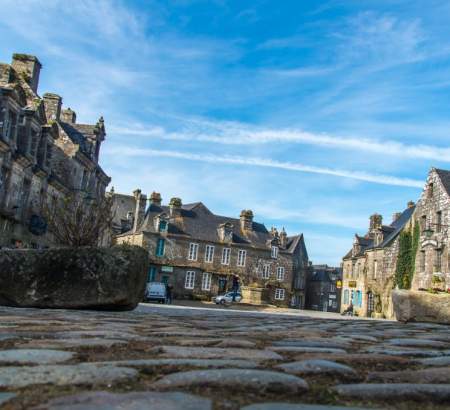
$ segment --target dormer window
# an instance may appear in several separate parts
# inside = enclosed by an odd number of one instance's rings
[[[161,213],[163,214],[157,215],[154,219],[154,227],[155,231],[162,233],[167,232],[168,230],[168,223],[167,216],[165,213]]]
[[[163,220],[160,220],[159,223],[159,232],[166,232],[168,227],[168,225],[167,221]]]
[[[218,227],[218,232],[219,240],[222,242],[231,243],[233,239],[233,226],[231,223],[227,222],[226,223],[220,224]]]
[[[275,259],[278,257],[278,253],[279,249],[277,246],[272,246],[271,249],[271,257]]]

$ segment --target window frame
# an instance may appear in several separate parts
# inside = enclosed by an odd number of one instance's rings
[[[221,264],[224,265],[230,265],[231,255],[231,248],[224,248],[222,249],[222,253]]]
[[[270,279],[271,272],[270,268],[270,264],[266,264],[268,263],[264,264],[263,264],[262,268],[262,272],[261,277],[263,279]]]
[[[191,242],[189,245],[188,256],[188,258],[187,259],[191,261],[197,261],[198,259],[199,244]]]
[[[205,262],[208,263],[213,263],[214,259],[215,247],[214,245],[206,245],[205,250]]]
[[[202,279],[201,290],[206,291],[210,291],[211,289],[212,278],[212,274],[209,272],[203,272],[202,277]]]
[[[279,266],[277,267],[276,276],[278,281],[284,281],[285,279],[285,267],[283,266]]]
[[[165,239],[163,238],[158,238],[155,251],[155,256],[160,257],[164,257],[165,253]],[[163,245],[160,245],[161,244]]]
[[[239,249],[238,253],[237,266],[240,267],[245,267],[246,261],[247,251],[242,249]]]
[[[271,248],[271,258],[276,259],[278,258],[279,249],[278,246],[274,246],[274,244]]]
[[[195,271],[186,271],[185,276],[185,286],[184,284],[185,289],[193,290],[195,287]]]
[[[275,291],[274,299],[277,300],[285,300],[285,289],[283,288],[276,288]]]

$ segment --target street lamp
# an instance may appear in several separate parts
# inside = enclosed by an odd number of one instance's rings
[[[438,226],[441,228],[447,228],[450,226],[437,223],[428,223],[427,226],[422,232],[427,238],[431,238],[434,233],[434,231],[431,226],[434,225]]]

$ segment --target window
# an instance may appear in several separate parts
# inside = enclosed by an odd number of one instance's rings
[[[230,259],[231,249],[229,248],[223,248],[222,255],[222,259],[221,263],[224,265],[229,265],[230,263]]]
[[[238,253],[238,257],[237,266],[241,266],[241,267],[245,266],[246,256],[246,250],[239,250]]]
[[[362,295],[361,291],[357,290],[359,291],[356,291],[356,298],[355,305],[359,307],[361,307],[362,303]]]
[[[278,250],[279,250],[277,246],[272,246],[271,251],[271,257],[276,259],[278,256]]]
[[[343,303],[345,304],[349,304],[349,291],[350,290],[346,289],[344,291],[344,299]]]
[[[436,249],[435,252],[435,262],[434,267],[435,265],[435,271],[439,272],[441,271],[442,259],[442,253],[441,249]]]
[[[439,210],[436,214],[436,231],[437,233],[441,232],[442,226],[442,212],[440,211]]]
[[[421,251],[420,254],[419,265],[419,269],[422,273],[423,272],[425,271],[425,267],[426,257],[425,251]]]
[[[374,296],[372,292],[369,292],[368,295],[368,306],[367,308],[369,313],[375,312],[374,311]]]
[[[197,260],[198,254],[198,247],[199,245],[195,243],[190,243],[189,248],[188,260],[195,261]]]
[[[336,291],[336,287],[334,283],[330,283],[329,292],[334,292]]]
[[[164,256],[165,248],[165,239],[159,238],[157,243],[156,252],[156,256],[160,257]]]
[[[351,290],[350,295],[350,301],[354,306],[355,304],[355,294],[354,290]]]
[[[213,262],[214,252],[214,246],[210,245],[206,245],[205,256],[205,262],[209,262],[209,263]]]
[[[168,284],[169,280],[169,276],[165,275],[163,276],[162,277],[161,282],[165,284],[166,285]]]
[[[263,265],[262,278],[265,279],[269,279],[270,275],[270,266],[269,264],[265,264]]]
[[[156,277],[156,268],[152,266],[152,267],[149,268],[147,282],[154,282]]]
[[[168,227],[167,221],[161,220],[159,222],[159,232],[165,232],[167,231],[167,227]]]
[[[427,227],[427,219],[426,215],[423,215],[421,218],[421,223],[420,221],[422,231],[426,229]]]
[[[373,274],[373,278],[375,279],[377,278],[378,268],[378,264],[377,260],[374,261]]]
[[[202,290],[209,291],[211,288],[211,273],[204,272],[202,278]]]
[[[285,298],[285,289],[280,288],[276,288],[275,293],[275,299],[278,300],[284,300]]]
[[[193,271],[188,271],[186,272],[185,281],[185,288],[188,289],[194,289],[195,277],[195,272]]]
[[[281,266],[277,267],[277,280],[282,281],[284,280],[285,274],[285,268]]]

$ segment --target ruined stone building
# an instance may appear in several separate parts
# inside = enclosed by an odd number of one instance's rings
[[[42,215],[42,203],[71,192],[93,197],[103,196],[110,179],[99,165],[100,147],[105,138],[105,127],[102,117],[93,125],[76,123],[76,113],[69,108],[62,109],[62,99],[58,94],[49,93],[39,96],[38,88],[41,64],[35,56],[14,53],[11,64],[0,64],[0,246],[10,247],[19,246],[37,247],[51,245],[51,238],[46,229],[46,222]]]
[[[342,272],[341,268],[333,267],[326,265],[312,265],[308,271],[305,308],[307,309],[334,312],[340,312],[342,283]]]
[[[363,236],[355,235],[352,249],[344,256],[342,264],[343,272],[343,285],[341,303],[341,312],[352,303],[354,307],[354,311],[360,316],[393,318],[393,310],[391,294],[394,287],[394,281],[399,243],[399,236],[403,229],[410,229],[415,206],[413,202],[409,202],[404,212],[394,214],[392,222],[388,225],[384,225],[382,216],[376,213],[370,217],[369,231]]]
[[[293,306],[302,308],[304,304],[305,276],[308,265],[308,258],[303,235],[288,236],[283,228],[280,233],[273,227],[269,232],[264,225],[253,220],[253,213],[249,210],[242,210],[239,219],[215,215],[201,202],[185,204],[178,198],[172,198],[168,206],[163,205],[160,194],[153,192],[146,207],[147,197],[138,190],[131,196],[113,194],[114,202],[113,206],[116,211],[115,229],[126,231],[116,236],[116,243],[128,243],[142,246],[150,252],[148,281],[159,281],[173,284],[175,297],[208,299],[231,288],[233,274],[239,275],[244,301],[255,303],[270,303],[282,306]]]
[[[414,217],[420,226],[420,235],[419,244],[415,258],[415,269],[412,284],[412,290],[425,289],[433,289],[446,290],[450,288],[450,171],[432,168],[428,175],[426,183],[415,210]]]

